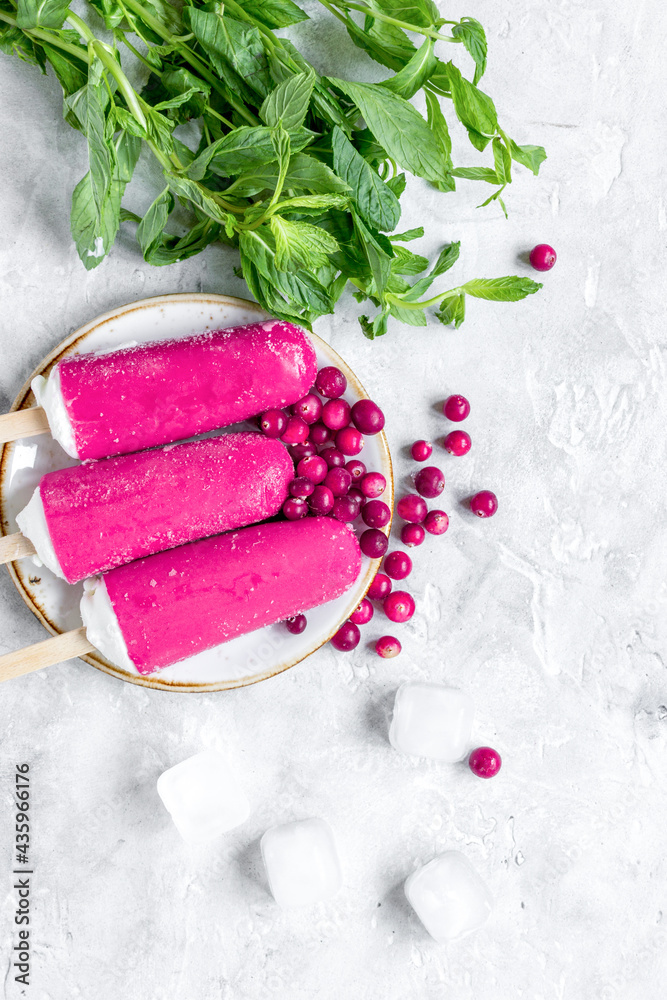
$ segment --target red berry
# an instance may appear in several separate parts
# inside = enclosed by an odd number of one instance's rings
[[[360,631],[357,625],[350,621],[346,621],[330,640],[335,649],[342,651],[350,651],[356,647],[360,641],[361,635]]]
[[[311,425],[320,419],[322,411],[322,403],[320,399],[316,394],[311,392],[291,406],[291,413],[302,418],[307,424]]]
[[[359,480],[359,488],[365,497],[372,499],[380,496],[384,491],[386,487],[386,479],[380,472],[369,472]]]
[[[313,513],[321,515],[325,515],[331,512],[334,506],[334,496],[330,489],[322,485],[317,485],[308,500],[308,505]]]
[[[337,431],[335,440],[336,446],[344,455],[355,456],[361,452],[364,446],[364,442],[363,435],[356,428],[347,426]]]
[[[364,434],[371,435],[377,434],[383,430],[385,423],[385,418],[381,409],[372,401],[367,399],[363,399],[354,404],[351,412],[352,420],[356,428]]]
[[[555,250],[550,246],[546,244],[538,244],[530,251],[530,262],[533,268],[538,271],[543,272],[549,271],[555,265],[557,258]]]
[[[483,490],[474,495],[470,501],[470,505],[472,512],[481,518],[487,518],[493,516],[496,512],[498,508],[498,500],[495,494],[488,490]]]
[[[341,521],[351,523],[359,516],[359,505],[353,499],[348,496],[336,497],[332,511],[332,515],[337,519]]]
[[[292,415],[288,419],[287,426],[284,432],[281,436],[281,440],[288,445],[295,445],[304,443],[308,437],[309,433],[309,427],[300,417]]]
[[[315,384],[316,389],[321,395],[331,399],[338,398],[343,395],[347,387],[347,380],[344,374],[337,368],[333,366],[328,366],[319,370]]]
[[[325,460],[329,468],[340,467],[344,466],[345,462],[345,457],[341,451],[334,447],[327,447],[321,451],[321,457]]]
[[[383,605],[385,613],[390,620],[397,623],[402,623],[408,621],[414,613],[415,609],[415,604],[413,598],[409,593],[402,591],[392,591],[386,598]]]
[[[282,410],[278,409],[269,409],[262,414],[259,421],[260,428],[267,437],[274,438],[280,437],[286,430],[288,423],[288,418]]]
[[[305,629],[307,625],[307,620],[305,615],[301,614],[289,618],[285,620],[285,624],[288,631],[293,634],[301,634]]]
[[[331,490],[335,497],[340,497],[345,496],[350,488],[352,481],[351,475],[347,469],[340,466],[329,469],[324,480],[324,484]]]
[[[359,513],[365,501],[365,497],[363,495],[360,490],[353,487],[348,490],[347,497],[352,500],[356,503],[358,508]]]
[[[354,482],[355,481],[359,480],[365,475],[367,470],[365,464],[361,461],[357,459],[352,459],[345,464],[345,468],[349,471]]]
[[[432,455],[433,447],[431,443],[425,440],[419,440],[414,442],[411,449],[412,458],[416,461],[422,462],[427,460]]]
[[[350,406],[344,399],[331,399],[324,404],[322,411],[322,422],[331,429],[337,431],[349,425],[351,410]]]
[[[309,440],[315,445],[320,446],[333,439],[333,432],[323,422],[316,422],[310,426]]]
[[[303,498],[297,497],[293,497],[287,499],[284,503],[282,509],[283,513],[287,519],[291,521],[301,519],[307,515],[309,509],[307,501]]]
[[[412,569],[412,561],[406,552],[398,551],[393,551],[386,556],[384,562],[384,570],[387,575],[395,580],[403,580],[409,575]]]
[[[419,546],[423,543],[425,536],[425,531],[421,524],[408,523],[403,526],[401,530],[401,540],[403,544],[409,547]]]
[[[419,470],[415,477],[415,486],[419,494],[424,497],[431,498],[435,498],[441,494],[445,486],[445,478],[441,470],[436,467],[426,467]]]
[[[398,500],[397,507],[397,512],[401,518],[409,522],[416,523],[421,523],[427,515],[427,506],[424,500],[416,494],[410,494]]]
[[[294,497],[304,498],[310,496],[314,489],[314,484],[313,480],[304,476],[302,476],[293,480],[289,485],[289,491],[291,496]]]
[[[296,464],[304,458],[317,454],[317,450],[313,444],[309,441],[300,444],[296,444],[289,447],[290,454]]]
[[[359,605],[351,615],[349,620],[355,624],[360,625],[368,623],[373,616],[374,610],[370,600],[364,598]]]
[[[487,779],[495,776],[500,770],[502,763],[500,754],[492,748],[488,747],[480,747],[473,750],[470,755],[468,763],[471,770],[476,776]]]
[[[363,554],[373,559],[380,558],[385,554],[388,546],[388,540],[386,536],[383,532],[376,528],[370,528],[363,532],[359,541],[361,550]]]
[[[362,517],[364,521],[369,527],[378,528],[386,526],[391,521],[391,510],[382,500],[374,499],[367,502],[362,509]]]
[[[375,644],[375,649],[378,655],[384,658],[392,658],[400,654],[402,648],[399,640],[394,637],[386,635],[379,638]]]
[[[468,453],[471,447],[471,437],[464,431],[460,430],[456,430],[449,433],[444,439],[443,444],[445,449],[451,454],[455,456],[462,456]]]
[[[372,600],[383,600],[391,593],[392,587],[392,582],[389,577],[382,573],[377,573],[372,582],[367,593],[367,597]]]
[[[449,524],[449,517],[444,511],[438,510],[430,510],[423,523],[425,530],[433,535],[442,535],[448,530]]]
[[[312,455],[302,459],[298,464],[296,470],[299,477],[304,477],[309,479],[316,484],[322,482],[327,474],[328,468],[326,461],[320,456],[316,455]]]
[[[461,395],[452,395],[447,399],[443,405],[443,412],[445,417],[450,420],[455,422],[459,422],[465,419],[470,414],[470,405],[467,399]]]

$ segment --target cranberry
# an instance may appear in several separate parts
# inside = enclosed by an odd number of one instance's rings
[[[369,599],[363,598],[360,604],[350,616],[349,620],[355,624],[360,625],[368,623],[374,615],[374,609]]]
[[[313,480],[304,476],[300,476],[292,481],[289,486],[289,491],[292,497],[304,498],[310,496],[314,489],[314,484]]]
[[[423,543],[425,536],[425,531],[421,524],[408,523],[403,526],[401,530],[401,540],[403,544],[409,547],[419,546]]]
[[[360,538],[360,547],[363,554],[373,559],[380,559],[385,553],[388,546],[388,538],[378,529],[374,528],[370,528],[363,532]]]
[[[367,399],[363,399],[354,404],[351,412],[352,420],[356,428],[364,434],[371,435],[377,434],[383,430],[385,423],[385,418],[381,409],[373,402]]]
[[[412,570],[412,561],[407,553],[400,551],[394,551],[386,555],[383,568],[386,574],[394,580],[401,580],[406,578]]]
[[[365,523],[370,527],[375,528],[379,528],[383,527],[389,523],[391,519],[391,512],[389,507],[381,500],[374,499],[367,502],[362,509],[362,517]]]
[[[307,425],[311,425],[320,419],[320,415],[322,412],[322,403],[320,399],[316,394],[311,392],[290,407],[292,414],[301,417]]]
[[[386,487],[386,479],[380,472],[369,472],[359,480],[359,487],[364,496],[371,499],[379,497],[384,491]]]
[[[300,417],[292,415],[288,419],[287,426],[284,432],[281,436],[281,440],[288,445],[295,445],[304,443],[308,437],[309,433],[309,427]]]
[[[473,513],[482,518],[492,517],[498,509],[498,500],[495,494],[488,490],[483,490],[474,495],[470,501],[470,507]]]
[[[362,493],[359,489],[353,486],[349,490],[347,495],[358,503],[360,510],[366,499]]]
[[[290,446],[289,451],[295,463],[297,463],[304,458],[317,454],[317,450],[313,444],[309,441],[306,442]]]
[[[316,422],[310,426],[309,440],[319,447],[324,444],[333,439],[333,432],[323,422]]]
[[[416,461],[422,462],[427,460],[432,455],[433,447],[431,443],[425,440],[418,440],[413,443],[411,450],[412,458]]]
[[[335,439],[336,447],[346,455],[354,456],[360,453],[364,446],[364,441],[363,436],[356,428],[347,426],[338,431]]]
[[[296,470],[299,477],[304,477],[310,479],[315,484],[320,483],[324,480],[327,474],[328,468],[326,461],[320,456],[316,455],[312,455],[302,459],[298,464]]]
[[[307,501],[303,498],[299,497],[293,497],[287,499],[284,503],[282,509],[283,513],[287,519],[292,521],[300,519],[306,516],[309,510]]]
[[[307,620],[305,615],[302,614],[293,616],[285,620],[286,627],[289,632],[296,635],[301,634],[307,626]]]
[[[330,489],[322,485],[317,485],[308,500],[308,505],[313,513],[321,515],[326,515],[332,511],[334,504],[334,497]]]
[[[377,573],[372,582],[367,593],[367,597],[373,600],[383,600],[391,593],[392,587],[392,581],[384,573]]]
[[[327,447],[321,452],[321,456],[326,462],[329,469],[336,467],[342,467],[345,463],[345,457],[341,451],[334,447]]]
[[[423,523],[424,529],[433,535],[442,535],[448,530],[449,524],[449,517],[444,511],[438,510],[430,510]]]
[[[487,779],[495,776],[500,770],[502,763],[500,754],[492,748],[488,747],[478,747],[471,752],[468,762],[470,769],[476,776]]]
[[[379,638],[375,644],[375,649],[378,655],[384,658],[392,658],[400,654],[402,647],[398,639],[392,636],[387,635]]]
[[[411,595],[403,591],[392,591],[385,600],[383,605],[385,613],[390,620],[397,623],[402,623],[408,621],[414,613],[415,609],[415,603]]]
[[[550,246],[546,244],[538,244],[530,251],[530,262],[533,268],[538,271],[543,272],[551,270],[556,263],[557,257],[555,250]]]
[[[331,399],[338,398],[343,395],[347,387],[347,380],[344,374],[337,368],[333,366],[328,366],[319,370],[315,384],[317,391],[323,396]]]
[[[365,464],[361,461],[357,459],[352,459],[345,464],[345,468],[349,471],[352,477],[353,481],[359,480],[365,475],[367,470]]]
[[[332,511],[332,515],[339,520],[351,523],[359,516],[359,505],[352,499],[348,496],[342,496],[335,499],[334,505]]]
[[[415,494],[410,494],[398,500],[397,507],[397,512],[402,519],[417,524],[422,522],[427,514],[427,506],[425,501],[419,496]]]
[[[352,476],[346,468],[342,467],[333,467],[328,471],[324,480],[324,484],[330,489],[335,497],[341,497],[347,494],[352,482]]]
[[[433,466],[421,468],[415,477],[415,486],[419,494],[424,497],[431,498],[435,498],[441,494],[445,486],[445,478],[441,470]]]
[[[443,412],[445,417],[450,420],[455,422],[459,422],[465,419],[470,414],[470,405],[467,399],[461,395],[452,395],[447,399],[443,405]]]
[[[330,640],[335,649],[342,651],[350,651],[356,647],[360,641],[361,635],[360,631],[357,625],[350,621],[346,621]]]
[[[269,409],[261,415],[259,423],[260,428],[267,437],[274,438],[280,437],[285,431],[288,425],[288,418],[282,410],[278,409]]]
[[[443,444],[445,449],[451,454],[455,456],[462,456],[468,453],[471,447],[471,437],[464,431],[460,430],[456,430],[449,433],[444,439]]]
[[[322,410],[322,422],[331,429],[337,431],[349,425],[351,409],[349,404],[344,399],[332,399],[325,403]]]

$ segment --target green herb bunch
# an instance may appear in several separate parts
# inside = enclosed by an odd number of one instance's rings
[[[431,0],[319,0],[344,25],[354,43],[393,74],[377,85],[321,76],[289,40],[274,33],[308,18],[292,0],[228,0],[224,3],[189,0],[179,9],[164,0],[91,0],[86,22],[68,7],[68,0],[0,0],[0,48],[42,68],[50,64],[64,91],[64,118],[87,137],[89,170],[73,191],[71,229],[81,260],[88,270],[98,265],[111,248],[121,223],[133,223],[145,261],[162,266],[188,258],[218,240],[238,248],[242,274],[256,300],[271,314],[306,326],[332,310],[349,281],[359,301],[369,300],[377,310],[373,318],[361,317],[362,330],[371,339],[386,332],[389,315],[416,327],[426,325],[425,305],[438,305],[437,318],[458,327],[464,319],[466,296],[514,302],[542,287],[530,279],[513,276],[472,280],[426,299],[433,281],[456,263],[460,244],[447,245],[428,274],[428,260],[402,245],[423,235],[423,227],[397,234],[407,170],[445,192],[454,192],[458,177],[494,186],[484,205],[501,200],[515,162],[537,173],[546,154],[540,146],[517,145],[499,125],[493,101],[477,85],[486,67],[487,45],[483,27],[473,18],[447,22]],[[142,219],[120,206],[144,143],[161,165],[165,185]],[[440,99],[445,98],[477,151],[491,146],[492,166],[456,168],[452,162],[450,132]],[[472,59],[472,81],[433,53],[436,40],[463,45]],[[145,87],[137,93],[122,66],[121,55],[142,62],[151,71]],[[168,232],[176,198],[192,212],[192,227],[182,236]],[[200,144],[193,150],[173,134],[177,125],[194,120],[200,125]],[[410,101],[420,90],[426,100],[426,119]]]

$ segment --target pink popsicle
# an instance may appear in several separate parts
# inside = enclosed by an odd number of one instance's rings
[[[295,522],[274,522],[249,527],[151,556],[113,570],[103,579],[131,660],[141,674],[147,674],[246,633],[297,614],[340,596],[353,584],[359,574],[361,559],[358,541],[348,526],[331,518],[317,517]]]
[[[42,478],[39,489],[50,538],[66,579],[72,583],[135,559],[194,540],[265,519],[277,512],[288,494],[288,485],[294,474],[293,463],[283,443],[256,433],[237,433],[117,457],[48,473]]]
[[[83,460],[136,451],[153,446],[187,438],[251,417],[267,409],[294,403],[309,391],[317,374],[316,356],[311,341],[303,330],[284,321],[271,321],[204,333],[184,339],[150,343],[99,355],[87,354],[66,358],[57,365],[65,408],[71,423],[78,457]]]

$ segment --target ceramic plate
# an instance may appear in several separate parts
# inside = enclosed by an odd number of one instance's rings
[[[293,666],[323,645],[349,616],[365,594],[379,564],[363,556],[362,570],[355,586],[343,596],[308,613],[308,627],[300,636],[292,636],[280,623],[243,636],[149,676],[141,676],[116,667],[98,653],[82,657],[86,662],[123,680],[158,689],[197,692],[237,687],[263,680]],[[34,371],[12,406],[13,411],[36,405],[29,384],[36,375],[44,374],[64,356],[120,346],[129,341],[139,342],[188,336],[200,331],[238,325],[269,318],[259,306],[245,300],[220,295],[192,293],[156,297],[129,304],[89,322],[57,346]],[[0,513],[4,535],[17,531],[15,516],[26,504],[43,473],[75,463],[47,434],[6,444],[0,457]],[[28,557],[7,567],[24,601],[52,635],[82,626],[79,608],[82,585],[68,585]],[[384,433],[366,439],[361,457],[369,469],[381,471],[389,484],[382,498],[393,508],[393,482],[390,456]],[[319,366],[335,365],[345,373],[349,384],[345,397],[351,404],[367,395],[351,369],[328,344],[311,334]],[[247,423],[235,429],[249,429]]]

